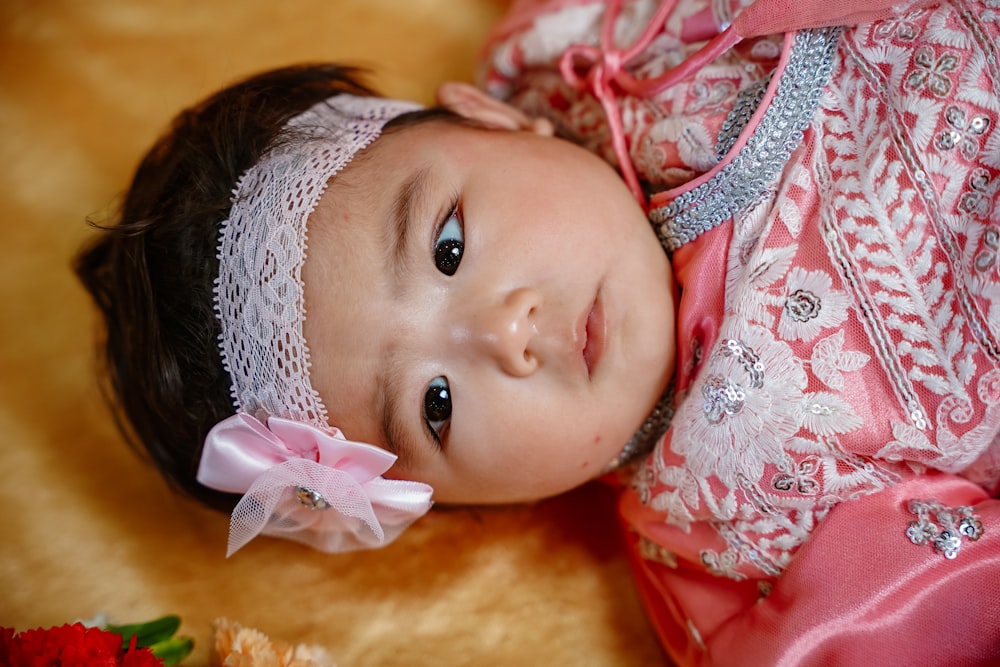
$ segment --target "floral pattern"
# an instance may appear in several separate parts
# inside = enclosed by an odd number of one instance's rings
[[[821,331],[835,327],[845,321],[850,300],[845,291],[833,289],[833,281],[830,275],[822,271],[809,271],[800,267],[795,267],[789,272],[786,282],[785,298],[778,324],[778,333],[783,339],[809,341],[815,338]]]
[[[983,248],[976,256],[974,265],[977,271],[984,273],[995,271],[1000,267],[1000,237],[1000,228],[994,226],[987,229],[983,236]]]
[[[913,499],[909,504],[909,511],[917,516],[917,520],[911,522],[906,531],[906,535],[912,543],[918,546],[930,544],[935,551],[948,559],[955,559],[961,547],[963,538],[974,543],[981,538],[984,531],[982,523],[969,506],[953,508],[946,507],[934,500]]]
[[[915,70],[911,71],[907,79],[908,85],[915,90],[925,88],[935,96],[942,97],[948,95],[952,88],[952,82],[950,75],[958,66],[958,57],[953,53],[947,51],[940,55],[936,54],[932,48],[924,46],[917,49],[914,55]]]
[[[800,427],[806,376],[788,345],[775,339],[771,333],[762,327],[749,327],[739,339],[729,339],[720,344],[705,365],[695,391],[700,394],[700,400],[684,400],[674,419],[674,437],[671,444],[672,451],[686,458],[688,470],[696,477],[714,476],[730,487],[736,486],[742,478],[756,483],[762,478],[765,465],[786,460],[782,443]]]
[[[965,159],[973,160],[980,149],[980,137],[989,129],[990,121],[988,117],[980,115],[970,117],[960,106],[951,105],[946,108],[944,116],[949,127],[939,135],[935,143],[938,148],[943,151],[958,149]]]
[[[890,39],[894,38],[906,42],[911,42],[916,39],[920,32],[920,27],[917,21],[924,12],[920,11],[916,11],[896,19],[891,19],[880,22],[875,28],[874,35],[876,39]]]

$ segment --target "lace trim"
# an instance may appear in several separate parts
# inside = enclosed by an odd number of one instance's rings
[[[263,420],[274,415],[328,429],[326,408],[309,379],[309,349],[303,334],[305,310],[301,273],[306,254],[308,219],[331,180],[356,154],[377,139],[385,123],[398,115],[421,108],[414,103],[341,94],[318,103],[286,123],[291,139],[268,152],[242,175],[235,188],[229,217],[220,226],[218,249],[219,268],[214,288],[216,314],[220,324],[219,347],[225,369],[230,377],[234,408]]]
[[[838,27],[816,30],[801,31],[796,35],[788,63],[781,77],[774,99],[762,119],[760,126],[737,156],[713,177],[701,185],[680,195],[668,204],[651,211],[649,216],[665,249],[674,250],[730,219],[740,216],[764,199],[770,191],[777,176],[800,141],[818,106],[822,90],[829,83],[836,48],[841,32]],[[740,128],[731,139],[733,144],[753,113],[750,108],[753,103],[759,104],[755,90],[751,88],[732,111],[719,137],[719,147],[728,142],[736,127]]]

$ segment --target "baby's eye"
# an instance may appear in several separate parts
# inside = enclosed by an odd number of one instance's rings
[[[438,376],[431,381],[425,393],[424,400],[424,417],[426,422],[438,443],[441,443],[441,435],[446,423],[450,420],[452,412],[452,404],[449,385],[447,379],[442,376]]]
[[[434,247],[434,258],[437,269],[442,273],[448,276],[454,275],[461,262],[464,250],[464,238],[462,222],[458,213],[457,208],[453,208],[439,231]]]

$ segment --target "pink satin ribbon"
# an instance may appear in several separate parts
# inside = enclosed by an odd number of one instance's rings
[[[680,65],[658,77],[642,80],[634,78],[625,68],[635,57],[641,54],[662,29],[677,0],[664,0],[657,9],[640,36],[627,48],[618,48],[614,42],[614,29],[622,7],[622,0],[610,0],[607,5],[601,29],[599,46],[580,44],[569,46],[559,60],[558,67],[561,75],[567,84],[578,90],[588,89],[601,104],[608,120],[613,149],[623,178],[633,195],[644,209],[648,209],[648,203],[629,153],[628,141],[616,95],[618,90],[637,96],[652,96],[682,81],[696,73],[699,69],[742,39],[734,30],[727,30],[711,40],[695,54]]]
[[[222,421],[207,435],[196,479],[203,485],[221,491],[244,494],[232,513],[227,557],[260,534],[295,540],[329,553],[384,546],[430,509],[433,488],[423,483],[386,479],[381,476],[396,462],[396,456],[372,445],[346,440],[338,429],[323,430],[308,424],[271,416],[265,423],[242,412]]]

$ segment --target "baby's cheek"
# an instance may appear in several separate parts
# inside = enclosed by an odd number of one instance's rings
[[[427,475],[411,462],[407,462],[401,458],[388,470],[383,474],[383,478],[410,481],[416,481],[434,485],[427,479]]]

